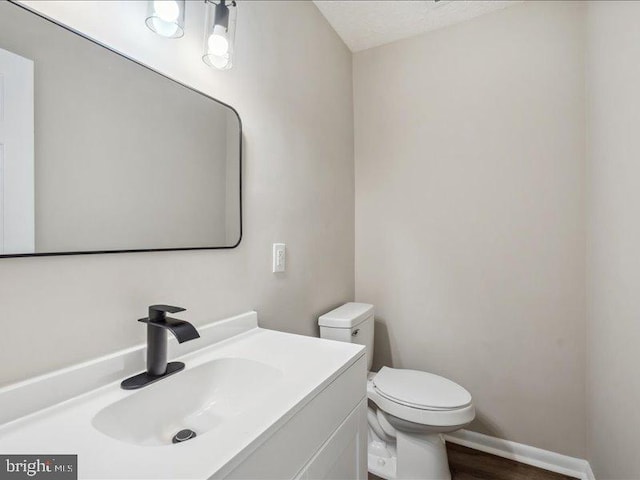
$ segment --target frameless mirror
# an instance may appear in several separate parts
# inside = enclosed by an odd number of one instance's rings
[[[0,1],[0,256],[217,248],[233,248],[241,239],[241,125],[236,110],[15,4]]]

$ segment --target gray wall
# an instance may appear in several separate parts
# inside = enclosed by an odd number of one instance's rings
[[[354,55],[356,194],[356,299],[377,305],[376,364],[391,363],[396,367],[421,369],[446,376],[467,387],[473,395],[479,416],[470,429],[574,456],[585,456],[585,271],[584,180],[585,172],[584,3],[528,2],[464,23]]]
[[[640,418],[638,403],[640,396],[640,259],[638,252],[640,241],[640,31],[638,24],[640,17],[640,2],[589,2],[588,25],[587,83],[589,100],[588,119],[589,154],[588,171],[589,204],[588,229],[588,421],[589,456],[597,479],[640,479],[640,457],[637,453],[637,437]]]
[[[233,148],[239,140],[239,126],[234,114],[227,108],[34,15],[3,1],[0,5],[0,45],[35,62],[35,92],[36,252],[215,246],[234,245],[238,235],[228,244],[226,232],[227,200],[230,212],[239,210],[236,181],[236,196],[227,198],[227,115],[232,116],[231,133]],[[237,155],[231,169],[238,169]]]
[[[311,2],[240,2],[235,67],[226,73],[213,70],[201,62],[203,2],[188,2],[186,36],[179,41],[163,39],[149,31],[144,24],[146,2],[42,2],[31,4],[110,45],[237,108],[243,120],[245,166],[243,184],[245,208],[244,240],[235,250],[13,259],[0,259],[0,300],[3,330],[0,336],[1,385],[145,341],[145,332],[136,319],[145,314],[148,304],[163,302],[188,308],[182,316],[198,325],[254,308],[265,327],[312,335],[317,334],[316,315],[354,298],[353,260],[354,196],[351,54]],[[284,241],[288,247],[287,272],[277,276],[271,273],[271,243]]]

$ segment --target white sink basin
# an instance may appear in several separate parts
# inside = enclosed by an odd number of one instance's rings
[[[92,425],[101,432],[117,440],[141,446],[171,445],[173,436],[183,429],[193,430],[198,435],[187,442],[197,442],[201,436],[252,409],[260,409],[262,401],[269,393],[275,391],[284,374],[279,369],[261,362],[240,358],[219,358],[176,374],[144,388],[100,410],[92,420]]]

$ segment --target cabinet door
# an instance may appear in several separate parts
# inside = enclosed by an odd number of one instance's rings
[[[307,466],[306,471],[302,474],[301,478],[312,480],[367,480],[367,404],[365,398],[351,413],[316,454]]]
[[[351,366],[308,403],[281,427],[245,457],[237,460],[237,464],[229,464],[214,474],[211,479],[223,478],[227,480],[268,479],[278,480],[295,478],[306,479],[310,463],[309,459],[314,459],[336,434],[341,429],[351,429],[355,432],[359,427],[364,437],[358,445],[362,445],[364,462],[363,467],[357,466],[366,473],[366,359],[363,355]],[[360,408],[364,409],[359,421],[351,418]],[[349,479],[362,478],[367,478],[358,476]],[[350,421],[349,426],[345,428],[345,424]]]

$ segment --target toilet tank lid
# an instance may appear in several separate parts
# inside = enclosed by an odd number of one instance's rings
[[[374,311],[374,306],[370,304],[350,302],[343,305],[319,317],[318,323],[321,326],[337,328],[351,328],[361,323],[372,316]]]

